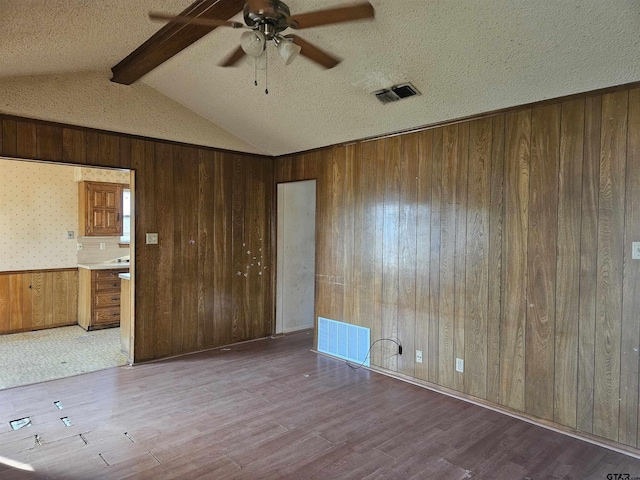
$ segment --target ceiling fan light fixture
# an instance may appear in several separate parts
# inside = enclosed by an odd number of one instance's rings
[[[266,41],[265,35],[261,31],[257,30],[251,30],[243,33],[241,37],[241,46],[244,52],[248,55],[254,57],[259,57],[263,52],[265,47]]]
[[[262,71],[266,70],[267,66],[267,56],[264,51],[262,54],[256,57],[248,56],[245,57],[245,62],[250,66],[258,70]]]
[[[289,65],[297,56],[301,52],[301,47],[290,40],[281,40],[278,44],[277,48],[280,55],[283,59],[285,61],[285,65]]]

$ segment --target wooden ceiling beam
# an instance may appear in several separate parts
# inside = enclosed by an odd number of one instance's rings
[[[119,84],[130,85],[155,68],[216,28],[212,27],[169,23],[111,69],[113,74],[111,81]],[[242,11],[245,0],[198,0],[179,14],[204,18],[210,18],[227,20]]]

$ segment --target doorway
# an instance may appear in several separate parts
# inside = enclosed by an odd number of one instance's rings
[[[131,277],[129,290],[133,291],[133,238],[129,238],[134,216],[133,211],[134,171],[128,170],[103,168],[6,158],[0,158],[0,251],[0,344],[10,368],[5,369],[0,376],[0,389],[48,380],[131,363],[133,351],[123,351],[121,333],[132,337],[132,305],[127,310],[130,314],[130,328],[113,328],[87,331],[78,325],[78,307],[82,297],[79,285],[80,270],[98,268],[101,273],[111,270],[122,272],[128,270]],[[129,211],[122,204],[123,236],[84,236],[79,226],[80,210],[79,182],[101,182],[121,185],[131,203]],[[111,314],[121,310],[122,303],[117,303],[121,290],[109,292]],[[93,306],[93,296],[90,301],[82,300]]]
[[[315,238],[316,216],[316,180],[293,182],[277,184],[277,277],[276,300],[276,334],[282,334],[314,327],[315,275]]]

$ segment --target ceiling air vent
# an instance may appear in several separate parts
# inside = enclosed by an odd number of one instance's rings
[[[380,90],[374,93],[380,102],[384,104],[395,102],[399,100],[421,94],[411,83],[406,83],[404,84],[398,85],[385,89]]]

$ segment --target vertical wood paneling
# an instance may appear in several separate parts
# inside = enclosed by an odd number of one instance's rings
[[[17,139],[15,156],[22,158],[37,158],[37,128],[36,124],[28,122],[18,121],[16,125],[16,129]]]
[[[96,165],[108,166],[112,166],[116,167],[120,166],[120,140],[119,136],[101,133],[97,135],[97,158],[95,159]],[[175,150],[178,150],[177,146]]]
[[[275,330],[275,298],[272,294],[275,290],[275,270],[272,263],[272,245],[275,249],[275,219],[276,215],[275,204],[274,163],[259,157],[255,174],[259,176],[262,187],[262,197],[258,196],[256,200],[256,209],[261,212],[259,225],[261,242],[259,250],[261,260],[258,267],[262,268],[262,274],[259,283],[260,288],[258,293],[261,298],[259,315],[261,327],[256,330],[255,338],[272,335]]]
[[[265,226],[268,222],[267,217],[271,209],[261,208],[265,197],[265,183],[272,183],[270,178],[266,176],[262,169],[263,160],[247,157],[243,160],[247,163],[245,213],[244,221],[245,227],[245,235],[248,253],[246,259],[247,266],[246,270],[248,274],[245,304],[250,315],[248,319],[248,338],[255,338],[272,333],[270,329],[262,328],[270,326],[270,322],[264,321],[265,301],[263,293],[269,277],[261,271],[264,260],[263,253],[268,242]]]
[[[68,280],[66,272],[54,272],[52,275],[53,286],[52,284],[52,325],[65,323],[68,319],[66,317],[68,312],[67,303],[67,289],[68,287],[67,282]]]
[[[356,312],[355,299],[358,288],[355,277],[358,263],[358,258],[355,254],[355,244],[356,240],[355,221],[356,196],[359,194],[356,155],[356,149],[355,145],[347,145],[344,149],[344,158],[345,164],[344,173],[344,198],[343,217],[342,221],[343,225],[344,239],[342,253],[343,257],[344,279],[343,295],[344,297],[342,317],[346,322],[359,325],[359,316]],[[304,166],[304,162],[297,162],[298,165]]]
[[[175,324],[172,336],[172,352],[193,351],[198,349],[198,337],[199,329],[197,309],[198,303],[198,250],[201,245],[198,241],[198,217],[192,214],[198,210],[199,160],[197,149],[182,148],[174,148],[173,169],[173,190],[180,192],[180,198],[181,208],[174,210],[173,219],[173,266],[174,276],[172,284],[172,317]],[[180,319],[179,323],[174,321]]]
[[[384,260],[384,225],[385,213],[384,202],[380,201],[385,195],[385,190],[386,140],[379,140],[372,142],[375,148],[376,176],[375,192],[376,196],[375,210],[376,220],[376,228],[374,258],[375,269],[374,282],[375,301],[373,339],[384,338],[384,331],[382,318],[384,306],[382,301],[384,285],[383,282]],[[383,351],[379,348],[372,349],[372,362],[375,358],[379,366],[383,361]]]
[[[531,132],[531,110],[525,110],[506,115],[505,152],[505,225],[503,239],[503,277],[500,355],[501,362],[500,375],[500,404],[520,410],[524,410],[525,398],[525,339],[526,317],[528,212]]]
[[[458,125],[443,127],[443,150],[441,196],[440,237],[440,274],[439,297],[439,384],[450,388],[454,387],[454,352],[455,304],[455,258],[456,196],[456,181],[458,173]]]
[[[443,128],[438,128],[433,130],[432,145],[432,167],[431,196],[430,249],[430,269],[429,290],[430,308],[428,335],[428,380],[439,385],[440,367],[439,363],[440,355],[440,287],[441,223],[442,187],[443,143]]]
[[[398,336],[407,354],[398,357],[398,371],[410,375],[415,375],[415,361],[416,303],[416,267],[417,245],[416,241],[417,211],[417,192],[419,143],[420,135],[416,133],[401,137],[401,160],[399,173],[400,177],[399,220],[398,239],[399,243],[398,286]]]
[[[377,339],[381,337],[380,299],[380,277],[381,235],[382,227],[379,220],[383,217],[380,213],[381,205],[378,201],[378,185],[384,174],[379,168],[378,155],[378,142],[364,142],[361,147],[362,166],[360,170],[362,177],[362,193],[361,197],[362,207],[361,227],[359,231],[360,247],[356,252],[360,257],[360,291],[359,312],[362,317],[361,322],[371,329],[371,338]],[[380,350],[376,348],[371,353],[371,361],[377,365],[380,361]]]
[[[465,392],[481,398],[487,398],[487,345],[489,266],[489,243],[491,184],[492,119],[471,122],[469,140],[469,162],[467,212],[467,243],[464,257],[466,261],[465,318],[465,356],[467,360],[465,372]]]
[[[596,305],[598,216],[600,166],[601,120],[601,96],[585,99],[585,127],[581,211],[580,272],[579,336],[578,341],[578,383],[576,424],[578,429],[589,433],[593,432],[594,384],[595,380],[595,329]]]
[[[9,326],[9,331],[17,331],[26,328],[31,328],[33,324],[31,316],[32,316],[31,289],[30,290],[31,280],[31,274],[24,275],[16,273],[8,276],[9,290],[9,310],[10,316],[8,324]]]
[[[212,339],[212,345],[222,345],[230,343],[233,335],[232,324],[229,320],[233,318],[232,305],[232,281],[237,272],[233,270],[233,258],[227,253],[233,251],[232,232],[232,204],[229,200],[231,197],[233,177],[233,160],[217,153],[214,174],[214,183],[217,187],[213,193],[214,235],[214,242],[212,255],[213,259],[211,266],[213,278],[213,297],[214,305]]]
[[[558,194],[558,181],[560,114],[561,110],[559,104],[533,109],[531,120],[531,149],[529,199],[529,216],[527,250],[527,297],[526,332],[525,411],[540,418],[553,419],[554,390],[555,329],[556,251]]]
[[[363,170],[364,161],[363,156],[363,144],[359,143],[354,146],[354,162],[349,176],[353,191],[353,215],[352,219],[354,227],[353,234],[353,249],[352,253],[354,257],[352,277],[353,285],[353,310],[351,315],[353,323],[371,329],[372,325],[373,313],[372,307],[373,297],[372,287],[373,273],[370,268],[371,262],[366,261],[372,258],[364,248],[370,245],[375,225],[371,220],[370,209],[366,209],[370,193],[369,178]]]
[[[233,270],[234,274],[232,282],[232,341],[236,342],[245,340],[247,332],[247,312],[245,308],[246,291],[248,274],[247,267],[247,247],[245,227],[244,223],[246,186],[245,182],[246,170],[246,165],[240,155],[234,155],[233,159],[231,200],[232,208]]]
[[[149,332],[154,336],[153,345],[157,356],[167,356],[173,354],[176,338],[181,338],[181,329],[180,325],[183,317],[173,318],[173,305],[174,301],[172,285],[176,281],[174,277],[174,220],[175,216],[174,205],[174,197],[175,193],[173,185],[174,159],[173,155],[174,145],[156,145],[155,151],[156,155],[155,160],[157,166],[155,172],[156,201],[155,208],[155,227],[159,239],[156,248],[158,252],[154,275],[158,279],[155,286],[156,292],[155,317],[153,333]]]
[[[327,152],[318,162],[318,178],[316,186],[317,192],[316,219],[316,285],[315,296],[316,300],[315,311],[316,318],[319,316],[331,319],[330,312],[330,263],[331,235],[330,224],[331,210],[332,152]]]
[[[198,244],[197,275],[197,312],[199,333],[197,342],[200,348],[205,348],[214,344],[213,335],[214,318],[213,285],[213,277],[215,269],[213,262],[214,243],[215,239],[214,227],[215,209],[206,208],[206,204],[212,204],[215,193],[214,186],[215,176],[214,172],[215,158],[214,152],[200,151],[198,161],[198,215],[197,222],[198,226],[197,239]]]
[[[628,128],[626,164],[625,232],[623,245],[624,253],[621,353],[619,435],[618,442],[636,447],[638,440],[638,362],[640,347],[640,322],[637,317],[640,310],[640,261],[632,259],[632,242],[640,240],[640,90],[629,91],[628,110]]]
[[[399,227],[400,217],[399,212],[400,202],[401,139],[397,137],[385,139],[384,202],[383,239],[382,301],[382,338],[397,338],[398,334],[399,266]],[[381,348],[382,352],[382,366],[392,370],[397,370],[397,349],[395,345],[389,342],[382,342]]]
[[[348,238],[352,233],[352,226],[345,225],[345,201],[346,153],[346,147],[337,147],[333,149],[332,162],[331,203],[330,230],[331,234],[330,243],[331,260],[330,265],[330,306],[331,318],[343,321],[345,289],[345,268],[344,250]]]
[[[15,120],[7,119],[2,119],[2,136],[1,151],[3,156],[10,157],[17,157],[17,123]]]
[[[136,266],[135,277],[136,293],[135,304],[136,318],[134,324],[134,355],[139,358],[147,359],[155,357],[155,327],[143,317],[143,311],[155,316],[156,304],[156,288],[155,283],[150,287],[145,287],[145,278],[155,278],[159,256],[158,245],[146,246],[145,235],[149,232],[157,232],[156,207],[156,178],[155,169],[145,168],[145,165],[155,162],[155,145],[151,142],[140,140],[132,140],[132,166],[135,171],[135,193],[134,197],[136,217],[134,223],[135,235],[138,240],[135,244],[135,258]]]
[[[60,127],[42,124],[39,124],[36,131],[37,135],[37,158],[45,160],[60,161],[63,157],[63,147],[62,128]]]
[[[577,401],[579,296],[580,257],[576,253],[580,251],[581,213],[582,177],[584,134],[584,100],[562,103],[561,119],[560,158],[558,178],[558,216],[556,283],[556,308],[555,353],[554,422],[576,428],[576,402]]]
[[[86,137],[87,135],[85,131],[71,128],[63,128],[62,135],[63,150],[62,155],[63,162],[76,163],[82,163],[86,162],[87,154],[87,142]]]
[[[614,94],[604,95],[602,101],[602,123],[600,169],[600,183],[598,225],[598,243],[596,311],[594,414],[594,423],[593,432],[597,435],[613,440],[618,440],[618,421],[619,413],[621,333],[623,249],[624,231],[624,198],[625,180],[624,175],[627,134],[627,111],[628,93],[625,91]]]
[[[455,230],[454,279],[454,354],[455,358],[465,359],[466,289],[465,279],[466,275],[467,212],[469,145],[469,122],[464,122],[458,126],[458,169],[455,181]],[[454,388],[459,391],[466,391],[464,373],[455,371],[454,376]],[[477,359],[471,358],[472,362]]]
[[[41,272],[30,274],[30,283],[32,311],[32,319],[31,326],[37,328],[42,328],[47,325],[46,318],[46,314],[45,299],[47,287],[45,274]]]
[[[503,257],[504,199],[504,179],[505,167],[504,163],[505,131],[505,116],[501,115],[493,118],[492,123],[492,134],[490,203],[488,267],[488,280],[487,343],[487,390],[486,399],[496,403],[501,403],[500,396],[500,382],[501,322],[502,314],[501,293],[504,285],[503,266]]]
[[[10,282],[10,275],[0,275],[0,332],[8,331],[10,328],[11,309],[10,311],[11,304],[10,289],[9,290]]]
[[[99,165],[99,132],[89,131],[86,137],[86,155],[85,162],[89,165]]]
[[[428,380],[430,353],[429,331],[432,321],[436,323],[437,319],[432,320],[430,314],[430,280],[431,260],[430,256],[431,240],[431,182],[432,150],[433,130],[427,130],[419,134],[417,198],[416,225],[416,313],[415,348],[423,352],[423,363],[415,363],[415,377],[424,380]],[[409,351],[409,356],[413,353]]]

